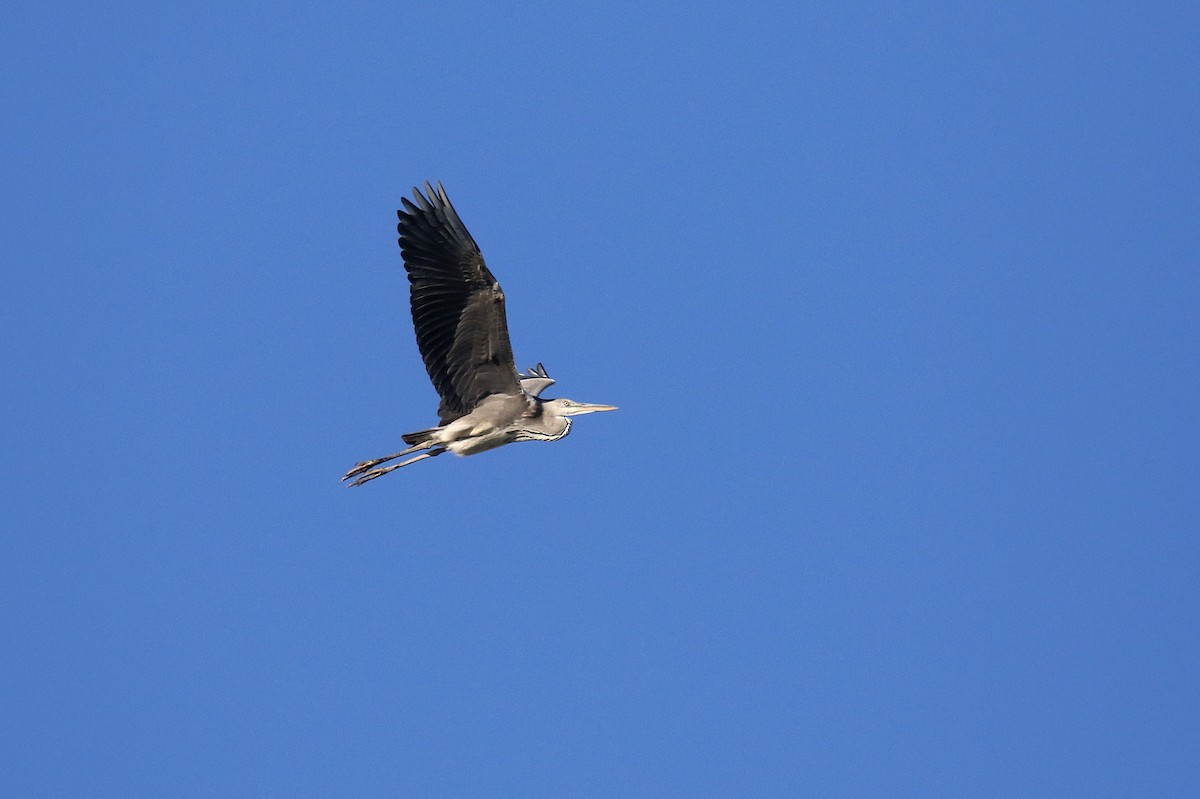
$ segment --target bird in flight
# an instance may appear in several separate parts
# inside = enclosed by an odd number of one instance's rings
[[[428,374],[441,399],[438,410],[440,425],[401,436],[408,447],[392,455],[360,462],[341,479],[356,487],[404,466],[450,451],[460,456],[473,455],[518,441],[557,441],[570,433],[573,416],[617,409],[613,406],[584,403],[566,399],[541,399],[542,392],[555,382],[540,363],[526,373],[517,372],[508,332],[503,291],[483,259],[481,251],[454,208],[440,181],[436,189],[426,182],[424,194],[415,187],[413,200],[402,198],[403,209],[398,210],[399,243],[410,284],[411,310],[418,346]],[[390,462],[409,455],[415,456],[396,464]]]

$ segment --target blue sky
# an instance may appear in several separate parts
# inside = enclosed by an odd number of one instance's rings
[[[1197,796],[1200,704],[1200,469],[1197,464],[1200,219],[1200,15],[1191,3],[749,3],[735,4],[306,4],[35,6],[8,10],[0,27],[4,369],[0,582],[0,794],[7,796]],[[337,481],[353,462],[396,450],[400,434],[432,423],[437,403],[414,344],[394,227],[399,197],[422,181],[442,179],[505,289],[519,364],[546,363],[562,396],[622,406],[619,412],[580,419],[566,441],[426,462],[351,491]]]

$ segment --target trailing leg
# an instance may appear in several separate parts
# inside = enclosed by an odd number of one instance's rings
[[[397,458],[437,446],[436,442],[428,440],[397,453],[387,456],[366,461],[359,463],[346,474],[341,480],[344,481],[363,473],[383,463],[388,462]]]
[[[428,458],[434,457],[448,451],[443,447],[441,447],[415,457],[397,464],[375,468],[360,474],[360,476],[349,485],[353,486],[358,486],[377,478],[392,471]],[[352,475],[348,474],[347,478]]]

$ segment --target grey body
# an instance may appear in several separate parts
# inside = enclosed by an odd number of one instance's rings
[[[542,400],[540,394],[555,382],[540,363],[526,374],[517,373],[508,334],[504,293],[484,261],[481,252],[455,210],[440,183],[436,190],[427,182],[424,193],[415,188],[413,202],[405,198],[398,214],[399,241],[410,284],[411,309],[418,345],[428,373],[440,397],[438,426],[401,436],[409,448],[391,455],[359,463],[344,476],[358,486],[396,469],[449,451],[462,456],[476,454],[519,441],[555,441],[570,433],[572,416],[616,409],[612,406],[581,403],[565,399]],[[407,455],[416,456],[395,465],[380,465]]]

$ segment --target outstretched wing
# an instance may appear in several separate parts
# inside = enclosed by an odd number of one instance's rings
[[[485,263],[479,248],[460,218],[440,182],[436,189],[426,182],[425,193],[414,187],[414,201],[402,198],[404,208],[398,211],[399,244],[410,283],[411,308],[418,346],[429,375],[442,400],[438,411],[443,424],[470,412],[482,399],[492,394],[518,394],[520,387],[507,327],[504,293]]]
[[[536,367],[530,368],[527,373],[521,373],[519,377],[522,390],[534,397],[539,397],[544,390],[555,383],[555,380],[548,375],[543,364],[538,363]]]

